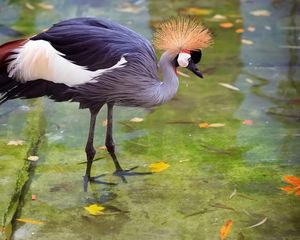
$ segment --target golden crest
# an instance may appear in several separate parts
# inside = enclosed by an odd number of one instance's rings
[[[187,17],[178,17],[176,18],[172,18],[160,24],[154,34],[154,38],[153,42],[155,47],[158,49],[170,52],[170,53],[177,54],[183,50],[197,50],[201,49],[206,48],[212,44],[212,39],[211,32],[205,27],[196,19]]]

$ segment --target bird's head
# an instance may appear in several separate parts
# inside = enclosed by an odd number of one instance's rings
[[[175,57],[174,61],[175,67],[184,67],[188,69],[194,73],[197,76],[201,78],[203,78],[203,76],[202,74],[196,65],[197,64],[200,62],[202,55],[202,54],[201,50],[194,51],[184,50],[183,50]]]
[[[188,69],[193,72],[197,76],[203,78],[203,76],[199,69],[197,68],[196,64],[200,62],[202,55],[202,49],[209,47],[212,43],[212,37],[210,31],[201,24],[197,19],[186,17],[178,17],[176,18],[172,18],[160,24],[157,29],[154,35],[154,44],[157,49],[163,50],[167,52],[174,57],[174,61],[175,67],[184,67]]]

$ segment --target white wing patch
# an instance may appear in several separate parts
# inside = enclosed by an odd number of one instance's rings
[[[123,55],[119,61],[113,66],[109,68],[92,71],[88,70],[86,67],[77,65],[64,58],[64,54],[56,50],[49,42],[42,40],[30,40],[20,48],[16,49],[12,55],[7,59],[11,60],[8,65],[7,70],[10,77],[22,82],[31,81],[39,79],[47,80],[56,83],[63,83],[69,86],[73,86],[95,81],[94,78],[106,72],[113,70],[113,69],[125,67],[127,61]]]

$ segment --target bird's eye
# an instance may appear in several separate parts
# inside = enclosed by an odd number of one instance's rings
[[[196,64],[200,62],[202,55],[202,54],[201,50],[197,51],[191,51],[191,55],[192,61]]]
[[[179,54],[177,60],[177,61],[179,65],[179,66],[183,67],[187,67],[189,63],[189,61],[191,58],[191,54],[183,52],[182,52],[180,53]]]

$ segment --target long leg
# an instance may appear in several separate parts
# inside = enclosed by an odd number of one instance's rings
[[[123,171],[123,170],[120,165],[115,154],[115,145],[114,143],[112,134],[113,130],[113,105],[112,103],[108,103],[107,106],[108,107],[107,112],[107,127],[106,136],[106,140],[105,144],[107,149],[111,156],[115,166],[116,170],[116,172],[120,172]]]
[[[123,170],[119,163],[117,158],[115,154],[115,147],[112,135],[113,115],[113,104],[109,103],[106,105],[108,106],[107,119],[107,123],[106,142],[106,147],[111,156],[115,166],[116,170],[114,174],[120,177],[124,183],[127,183],[127,181],[125,177],[126,176],[142,175],[151,174],[151,172],[131,172],[138,167],[133,167],[127,170]]]
[[[87,158],[86,175],[85,175],[90,181],[91,177],[91,169],[94,157],[96,153],[96,151],[93,145],[94,138],[95,126],[97,115],[99,112],[102,106],[101,106],[97,108],[90,108],[90,116],[91,114],[90,121],[90,125],[88,137],[85,149]]]

